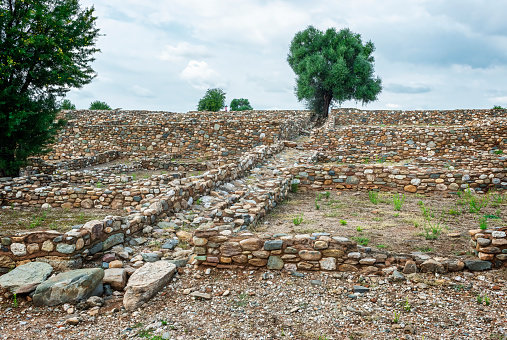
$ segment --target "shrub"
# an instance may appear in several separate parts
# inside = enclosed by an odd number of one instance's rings
[[[61,110],[75,110],[76,108],[76,107],[70,100],[66,99],[64,99],[61,104],[60,107]]]
[[[230,110],[233,111],[238,111],[253,110],[252,106],[250,104],[248,99],[241,98],[239,99],[233,99],[230,104]]]
[[[225,100],[226,94],[222,89],[218,88],[208,89],[205,94],[203,98],[200,99],[197,108],[198,111],[211,111],[216,112],[220,110],[225,107]]]
[[[105,102],[102,102],[98,100],[96,100],[90,104],[89,110],[109,110],[113,109]]]

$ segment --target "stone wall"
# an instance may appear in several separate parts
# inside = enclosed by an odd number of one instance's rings
[[[309,125],[309,114],[305,111],[251,111],[238,113],[206,112],[179,114],[164,112],[130,111],[65,111],[69,123],[58,135],[58,142],[52,145],[53,152],[43,157],[47,160],[69,159],[90,156],[112,150],[139,157],[152,157],[158,154],[172,154],[180,157],[205,160],[240,155],[258,145],[269,145],[277,141],[292,138]]]
[[[195,232],[192,240],[195,255],[194,259],[203,265],[216,267],[221,269],[254,268],[266,268],[272,270],[285,270],[289,271],[304,270],[317,270],[351,272],[362,272],[368,274],[381,274],[392,272],[394,267],[401,270],[405,273],[413,273],[418,271],[439,273],[459,271],[465,269],[476,270],[481,266],[491,268],[491,264],[484,261],[463,261],[455,259],[445,258],[432,259],[427,255],[419,253],[407,254],[394,254],[385,252],[375,251],[368,247],[359,246],[353,241],[343,237],[332,236],[327,233],[319,233],[299,235],[276,234],[278,235],[264,234],[259,237],[249,233],[235,233],[229,228],[204,228]]]
[[[399,110],[365,110],[349,108],[331,110],[331,114],[336,116],[336,125],[343,125],[428,125],[437,126],[462,125],[473,122],[477,123],[481,123],[488,119],[507,116],[507,110],[477,109],[438,110],[410,110],[405,111]]]
[[[376,188],[381,188],[391,191],[402,191],[425,194],[440,193],[449,193],[471,188],[478,192],[485,192],[491,190],[507,190],[507,168],[486,168],[481,171],[455,170],[433,168],[429,169],[423,169],[411,166],[385,166],[381,164],[350,165],[299,165],[288,170],[294,177],[299,179],[301,185],[308,186],[313,189],[320,190],[327,188],[333,188],[343,190],[370,190]]]
[[[480,260],[492,262],[494,267],[499,267],[507,265],[507,227],[505,227],[492,230],[488,229],[484,230],[478,229],[470,230],[469,232],[471,236],[471,247],[476,256],[478,256]]]

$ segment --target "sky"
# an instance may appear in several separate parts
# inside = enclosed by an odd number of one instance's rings
[[[342,107],[405,110],[491,108],[495,105],[507,107],[507,1],[503,0],[349,0],[169,0],[80,0],[82,7],[94,7],[101,35],[96,44],[101,49],[92,65],[98,76],[89,84],[80,89],[74,89],[66,95],[78,108],[86,109],[93,100],[105,101],[113,108],[183,112],[195,110],[198,102],[209,88],[221,87],[225,92],[227,105],[233,98],[248,98],[254,109],[305,109],[305,102],[298,102],[294,93],[295,75],[286,60],[292,38],[298,32],[311,25],[323,31],[331,27],[338,29],[347,28],[361,35],[363,42],[371,40],[375,45],[375,74],[382,79],[383,89],[377,100],[364,106],[353,101],[343,103]]]

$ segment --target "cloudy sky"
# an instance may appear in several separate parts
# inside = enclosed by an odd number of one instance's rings
[[[377,101],[364,107],[368,109],[427,109],[490,108],[494,105],[507,106],[507,0],[382,0],[285,0],[80,0],[84,7],[94,6],[102,35],[98,41],[99,52],[93,66],[99,75],[92,82],[81,89],[72,91],[66,96],[80,108],[87,108],[94,99],[104,101],[114,108],[157,110],[184,112],[195,109],[198,101],[209,87],[222,87],[227,95],[227,103],[236,98],[248,98],[255,109],[299,109],[305,107],[294,96],[294,74],[286,61],[289,45],[295,33],[311,25],[323,30],[333,26],[339,29],[347,27],[375,44],[375,71],[382,79],[384,88]],[[362,107],[354,102],[345,102],[342,107]]]

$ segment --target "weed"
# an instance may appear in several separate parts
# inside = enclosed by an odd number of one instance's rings
[[[196,200],[195,203],[197,205],[201,205],[202,203],[202,199],[200,198]]]
[[[404,304],[403,308],[406,312],[410,312],[411,311],[411,307],[407,297]]]
[[[479,293],[476,298],[477,304],[482,304],[483,302],[483,295],[482,297]]]
[[[489,306],[490,304],[490,299],[488,295],[485,295],[484,298],[484,302],[486,306]]]
[[[359,226],[355,229],[359,232],[362,232],[364,229],[360,226]]]
[[[393,216],[396,218],[397,217],[399,217],[400,213],[395,213]]]
[[[318,195],[316,199],[316,201],[321,201],[322,199],[322,193],[318,193]]]
[[[448,212],[449,215],[459,215],[461,214],[461,210],[456,203],[456,206],[454,208],[450,208]]]
[[[297,193],[298,189],[298,187],[299,183],[295,182],[294,182],[292,183],[291,184],[291,192],[293,193]]]
[[[363,246],[367,246],[369,244],[370,240],[369,238],[361,236],[362,237],[350,237],[353,239],[359,244]]]
[[[488,218],[484,217],[480,219],[479,224],[479,228],[482,230],[486,230],[488,227],[487,223],[487,219]]]
[[[487,195],[482,198],[478,198],[477,196],[471,196],[468,200],[469,207],[469,211],[472,213],[479,213],[481,209],[487,206],[489,199]]]
[[[394,311],[393,323],[398,323],[400,319],[400,314],[402,313],[396,313],[398,312]]]
[[[232,301],[234,305],[235,303],[236,307],[242,307],[246,306],[250,297],[247,293],[242,293],[238,295],[238,299]]]
[[[166,326],[168,324],[167,321],[163,320],[161,320],[161,324],[164,326]]]
[[[330,198],[331,193],[327,191],[324,193],[325,198],[328,199]]]
[[[324,216],[329,217],[338,217],[342,214],[341,213],[337,211],[333,211],[331,212],[326,212],[324,215]]]
[[[373,204],[378,204],[379,200],[379,192],[377,191],[368,191],[369,199]]]
[[[303,221],[303,213],[300,214],[300,215],[293,217],[293,221],[294,225],[300,225]]]
[[[17,294],[15,292],[13,295],[13,307],[15,308],[19,307],[18,306]]]
[[[380,244],[376,246],[377,248],[382,249],[386,248],[389,246],[382,244]]]
[[[132,176],[133,181],[136,181],[137,179],[137,173],[133,173]]]
[[[341,220],[339,221],[342,226],[343,224],[343,226],[347,224],[347,221],[339,219]]]
[[[184,249],[188,249],[189,247],[189,245],[187,241],[182,241],[177,245],[181,248]]]
[[[394,208],[396,211],[400,211],[403,204],[405,200],[405,195],[403,194],[395,193],[393,196],[393,200]]]
[[[422,201],[418,201],[421,203],[419,204],[421,212],[424,218],[429,221],[430,220],[434,217],[434,212],[430,207],[426,207]]]
[[[96,183],[96,188],[102,188],[103,187],[103,183],[99,182]]]
[[[319,205],[317,200],[316,199],[315,204],[316,210],[320,210],[320,205]]]
[[[421,247],[416,249],[422,252],[432,252],[433,250],[432,248],[428,247]]]
[[[424,227],[424,230],[422,235],[424,236],[426,240],[433,240],[437,239],[440,235],[442,231],[442,225],[438,222],[434,224],[428,221],[428,225]]]
[[[494,150],[493,152],[496,156],[497,155],[503,154],[503,150],[502,150],[496,149],[498,150]]]

